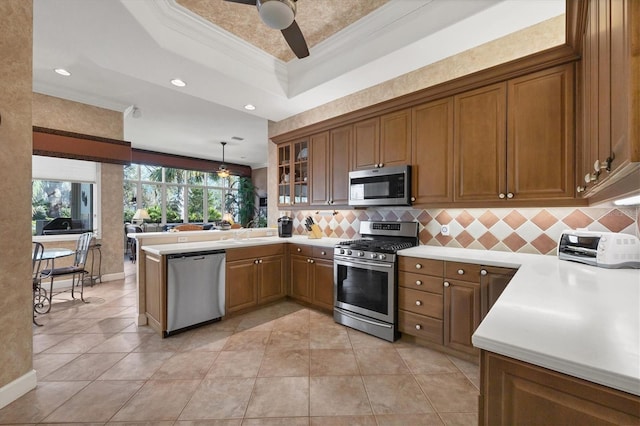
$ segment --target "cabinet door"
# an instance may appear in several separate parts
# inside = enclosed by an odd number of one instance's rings
[[[480,322],[480,285],[476,283],[449,280],[445,282],[444,303],[444,345],[455,349],[474,354],[478,352],[473,346],[471,340],[472,335]]]
[[[257,295],[256,274],[257,274],[255,260],[250,259],[227,262],[226,269],[226,305],[227,311],[232,312],[236,311],[256,305],[258,299]]]
[[[329,205],[347,205],[349,197],[348,175],[349,169],[349,153],[352,137],[353,127],[350,125],[338,129],[332,130],[330,136],[330,160],[328,164],[329,167],[327,173],[330,177],[330,186],[331,190],[329,200]]]
[[[278,198],[277,202],[279,206],[290,206],[292,201],[291,196],[291,173],[292,169],[291,164],[291,153],[292,145],[288,142],[287,144],[278,145]]]
[[[310,279],[311,280],[309,257],[290,255],[291,275],[291,297],[297,299],[308,302],[311,302],[312,299]]]
[[[166,325],[167,321],[166,316],[166,274],[165,267],[166,263],[165,256],[158,256],[145,252],[141,252],[144,253],[145,292],[145,313],[149,324],[153,329],[161,334],[166,330]]]
[[[490,267],[483,267],[481,271],[480,285],[481,289],[481,319],[483,319],[495,303],[506,287],[516,272],[516,270],[508,268]]]
[[[333,265],[332,261],[314,259],[313,274],[313,304],[324,309],[332,310],[334,305]]]
[[[412,125],[412,187],[413,203],[420,204],[442,202],[449,202],[453,200],[453,98],[447,98],[413,108]]]
[[[505,196],[506,180],[506,83],[500,83],[454,96],[454,169],[455,201],[492,200],[498,200],[501,193]]]
[[[573,64],[567,64],[510,80],[508,85],[507,176],[507,196],[516,200],[543,200],[563,198],[570,199],[574,197],[575,170],[574,138],[573,89],[574,79]]]
[[[264,303],[282,298],[284,295],[284,285],[283,280],[284,272],[284,256],[280,256],[260,257],[258,267],[259,272],[258,285],[258,303]]]
[[[352,145],[352,159],[351,170],[358,170],[375,168],[379,162],[380,125],[380,121],[378,117],[371,119],[362,121],[353,125],[353,129],[354,135]]]
[[[293,172],[290,179],[291,181],[293,194],[292,205],[308,205],[309,203],[308,193],[309,179],[309,144],[307,140],[296,142],[293,143]]]
[[[310,139],[311,161],[311,188],[310,205],[327,205],[330,198],[330,158],[329,135],[327,131],[313,136]]]
[[[381,116],[380,119],[380,153],[379,162],[383,167],[411,164],[411,109],[406,109]]]

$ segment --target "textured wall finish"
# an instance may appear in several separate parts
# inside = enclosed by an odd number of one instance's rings
[[[3,224],[0,230],[0,322],[2,329],[0,336],[0,388],[32,371],[32,336],[31,332],[32,310],[31,269],[30,255],[32,248],[29,236],[31,232],[30,208],[32,133],[31,129],[32,65],[32,2],[23,0],[1,0],[0,5],[0,74],[4,80],[0,87],[0,143],[2,147],[0,165],[3,187],[2,206],[0,218]],[[0,394],[0,408],[3,402]]]
[[[123,136],[123,116],[121,112],[109,110],[41,94],[33,94],[33,125],[41,127],[121,140]],[[102,239],[100,240],[102,253],[102,274],[123,273],[122,250],[124,229],[122,208],[123,186],[123,175],[122,166],[111,164],[101,164],[101,199]],[[55,243],[45,243],[45,246],[60,245]]]
[[[468,209],[390,209],[338,210],[335,215],[330,211],[298,211],[293,213],[295,234],[305,235],[304,218],[309,215],[318,223],[326,236],[346,239],[350,239],[357,235],[361,220],[412,221],[420,221],[419,233],[420,244],[427,245],[526,253],[555,255],[557,242],[562,231],[568,229],[586,228],[595,231],[620,232],[640,236],[639,221],[640,209],[632,208],[594,208],[572,208]],[[449,225],[451,235],[445,236],[440,234],[441,225]]]

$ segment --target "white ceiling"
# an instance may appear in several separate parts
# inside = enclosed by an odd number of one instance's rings
[[[226,161],[260,168],[267,164],[267,120],[278,121],[406,73],[491,40],[564,13],[565,0],[393,0],[318,44],[311,46],[309,58],[283,62],[170,0],[34,0],[34,91],[62,98],[125,112],[125,138],[136,148],[216,160],[222,159],[220,141],[229,141],[225,153]],[[168,82],[177,77],[187,82],[187,87],[179,89]],[[59,67],[70,70],[72,77],[62,77],[52,71]],[[327,2],[329,8],[331,0],[298,0],[299,11],[308,1]],[[130,112],[134,104],[140,109],[142,116],[135,119]],[[248,112],[242,108],[247,102],[256,105],[256,111]],[[258,13],[251,6],[237,5],[248,13]],[[304,34],[304,20],[296,19]],[[275,31],[264,26],[255,31]]]

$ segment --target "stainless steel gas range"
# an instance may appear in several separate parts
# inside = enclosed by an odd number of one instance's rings
[[[361,239],[340,242],[334,249],[334,320],[339,323],[390,341],[397,340],[397,251],[418,245],[418,222],[389,222],[361,221],[360,226]]]

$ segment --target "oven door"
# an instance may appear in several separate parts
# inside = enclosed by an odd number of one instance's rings
[[[335,307],[389,323],[395,323],[395,301],[396,297],[395,280],[395,263],[378,262],[334,256],[334,303]]]

